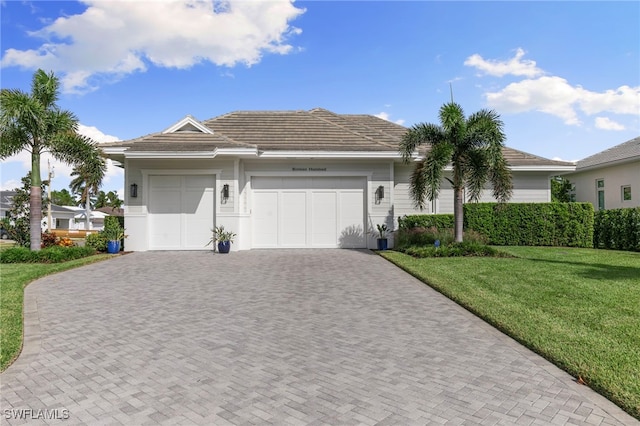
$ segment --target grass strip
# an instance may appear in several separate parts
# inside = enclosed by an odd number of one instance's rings
[[[419,259],[397,252],[380,252],[382,256],[413,275],[577,378],[582,378],[589,386],[615,403],[636,418],[640,419],[640,307],[640,253],[587,249],[544,247],[501,247],[516,258],[427,258]]]
[[[29,283],[44,276],[64,271],[111,258],[114,256],[102,254],[74,260],[68,262],[53,264],[0,264],[0,371],[4,371],[18,356],[22,348],[23,332],[23,311],[24,289]]]

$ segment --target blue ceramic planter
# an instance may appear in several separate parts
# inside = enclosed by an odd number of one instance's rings
[[[218,252],[221,253],[229,253],[231,244],[230,241],[220,241],[222,242],[218,242]]]
[[[388,241],[385,237],[384,239],[377,239],[377,246],[378,250],[387,250],[388,248]]]
[[[115,254],[119,253],[120,249],[120,241],[111,240],[107,242],[107,252],[110,254]]]

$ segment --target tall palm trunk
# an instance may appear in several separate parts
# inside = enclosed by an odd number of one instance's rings
[[[86,214],[85,228],[87,231],[90,230],[90,206],[89,191],[87,187],[85,194],[85,216]]]
[[[42,210],[42,194],[40,170],[40,155],[37,153],[32,153],[32,168],[31,177],[30,200],[30,250],[37,251],[41,249],[41,232]]]
[[[30,195],[30,249],[33,251],[38,251],[41,247],[41,231],[42,209],[42,202],[41,185],[31,186]]]
[[[464,197],[464,187],[454,188],[454,220],[455,218],[454,234],[455,242],[463,242],[463,214],[464,209],[463,205]]]

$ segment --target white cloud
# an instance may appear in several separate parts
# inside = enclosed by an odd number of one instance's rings
[[[464,65],[476,68],[485,74],[501,77],[507,75],[534,77],[544,74],[544,71],[536,66],[536,62],[531,60],[521,60],[526,53],[522,48],[518,48],[514,57],[506,61],[492,60],[486,60],[478,54],[473,54],[465,60]]]
[[[595,117],[595,127],[599,129],[606,130],[611,130],[618,131],[625,130],[625,126],[612,120],[607,117]]]
[[[288,37],[301,34],[300,28],[291,27],[288,23],[306,11],[293,6],[291,0],[255,1],[234,1],[220,2],[215,0],[165,1],[118,1],[84,0],[87,8],[82,14],[60,17],[43,28],[29,34],[46,40],[38,48],[29,50],[7,49],[1,61],[2,66],[19,66],[29,69],[43,68],[52,70],[62,75],[63,92],[85,92],[96,89],[101,80],[118,79],[128,74],[146,71],[148,63],[161,67],[185,69],[202,62],[210,62],[219,66],[232,67],[240,63],[249,66],[259,63],[264,53],[287,54],[295,50],[287,41]]]
[[[17,188],[21,188],[22,184],[21,180],[14,179],[10,179],[0,184],[0,190],[5,191],[12,191]]]
[[[388,121],[392,121],[389,117],[390,117],[388,113],[386,112],[381,112],[377,114],[374,114],[374,116],[382,119]],[[394,121],[393,122],[396,124],[403,125],[405,121],[404,119],[398,119]]]
[[[590,115],[606,112],[617,114],[637,114],[640,110],[640,87],[623,86],[617,89],[603,92],[593,92],[578,86],[572,86],[563,78],[555,76],[544,76],[537,79],[526,79],[516,83],[512,83],[497,92],[484,93],[489,106],[502,112],[517,113],[529,111],[541,111],[562,118],[567,125],[579,125],[578,111]]]
[[[512,113],[519,113],[531,111],[539,111],[559,117],[568,125],[582,125],[581,115],[593,115],[606,112],[615,114],[636,115],[640,114],[640,86],[632,87],[625,85],[600,92],[590,91],[578,85],[571,85],[565,78],[550,75],[536,66],[535,61],[523,60],[524,50],[518,48],[515,57],[507,61],[486,60],[477,54],[471,56],[463,63],[468,66],[473,66],[487,74],[500,77],[507,75],[528,77],[492,91],[486,91],[484,95],[489,106],[501,112]],[[611,130],[620,130],[625,127],[616,122],[606,122],[602,120],[596,120],[596,128]]]

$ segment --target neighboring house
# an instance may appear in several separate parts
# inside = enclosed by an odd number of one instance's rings
[[[596,210],[623,208],[640,206],[640,137],[638,137],[576,162],[576,168],[574,172],[562,175],[575,185],[575,200],[579,202],[591,202]]]
[[[308,111],[256,111],[234,112],[201,122],[189,116],[163,131],[135,139],[101,144],[106,155],[125,168],[125,220],[128,234],[127,249],[135,251],[158,250],[202,250],[210,239],[212,227],[220,225],[238,234],[232,246],[233,250],[259,248],[375,248],[375,237],[369,233],[379,224],[396,225],[398,216],[416,213],[409,196],[409,177],[414,166],[403,164],[397,148],[407,128],[373,116],[336,114],[322,108]],[[575,166],[571,163],[550,160],[505,147],[504,154],[513,172],[514,190],[512,202],[550,202],[550,176],[574,170]],[[445,179],[440,195],[423,213],[453,213],[453,191]],[[490,190],[484,194],[483,200],[492,201]]]
[[[85,212],[83,207],[71,206],[60,206],[53,204],[51,206],[51,226],[49,227],[47,223],[48,219],[48,215],[46,211],[46,204],[43,212],[42,223],[42,229],[85,230]],[[16,195],[15,191],[0,191],[0,217],[9,217],[9,213],[12,207],[12,198]],[[110,214],[99,211],[92,211],[90,217],[90,230],[102,230],[104,226],[104,218]],[[116,209],[115,214],[116,216],[119,209]]]
[[[72,206],[63,206],[61,207],[72,213],[69,222],[63,223],[69,227],[63,229],[76,230],[86,230],[86,213],[84,207]],[[104,218],[109,215],[97,210],[90,210],[90,217],[89,230],[101,231],[104,227]],[[55,226],[59,229],[64,228],[56,226],[61,222],[55,217]],[[56,211],[52,209],[52,213]],[[64,219],[67,219],[66,215]]]
[[[98,211],[110,216],[124,216],[124,209],[122,208],[102,207],[94,210],[94,211]]]
[[[0,191],[0,217],[2,218],[10,216],[10,211],[12,207],[12,200],[16,193],[15,191]]]

